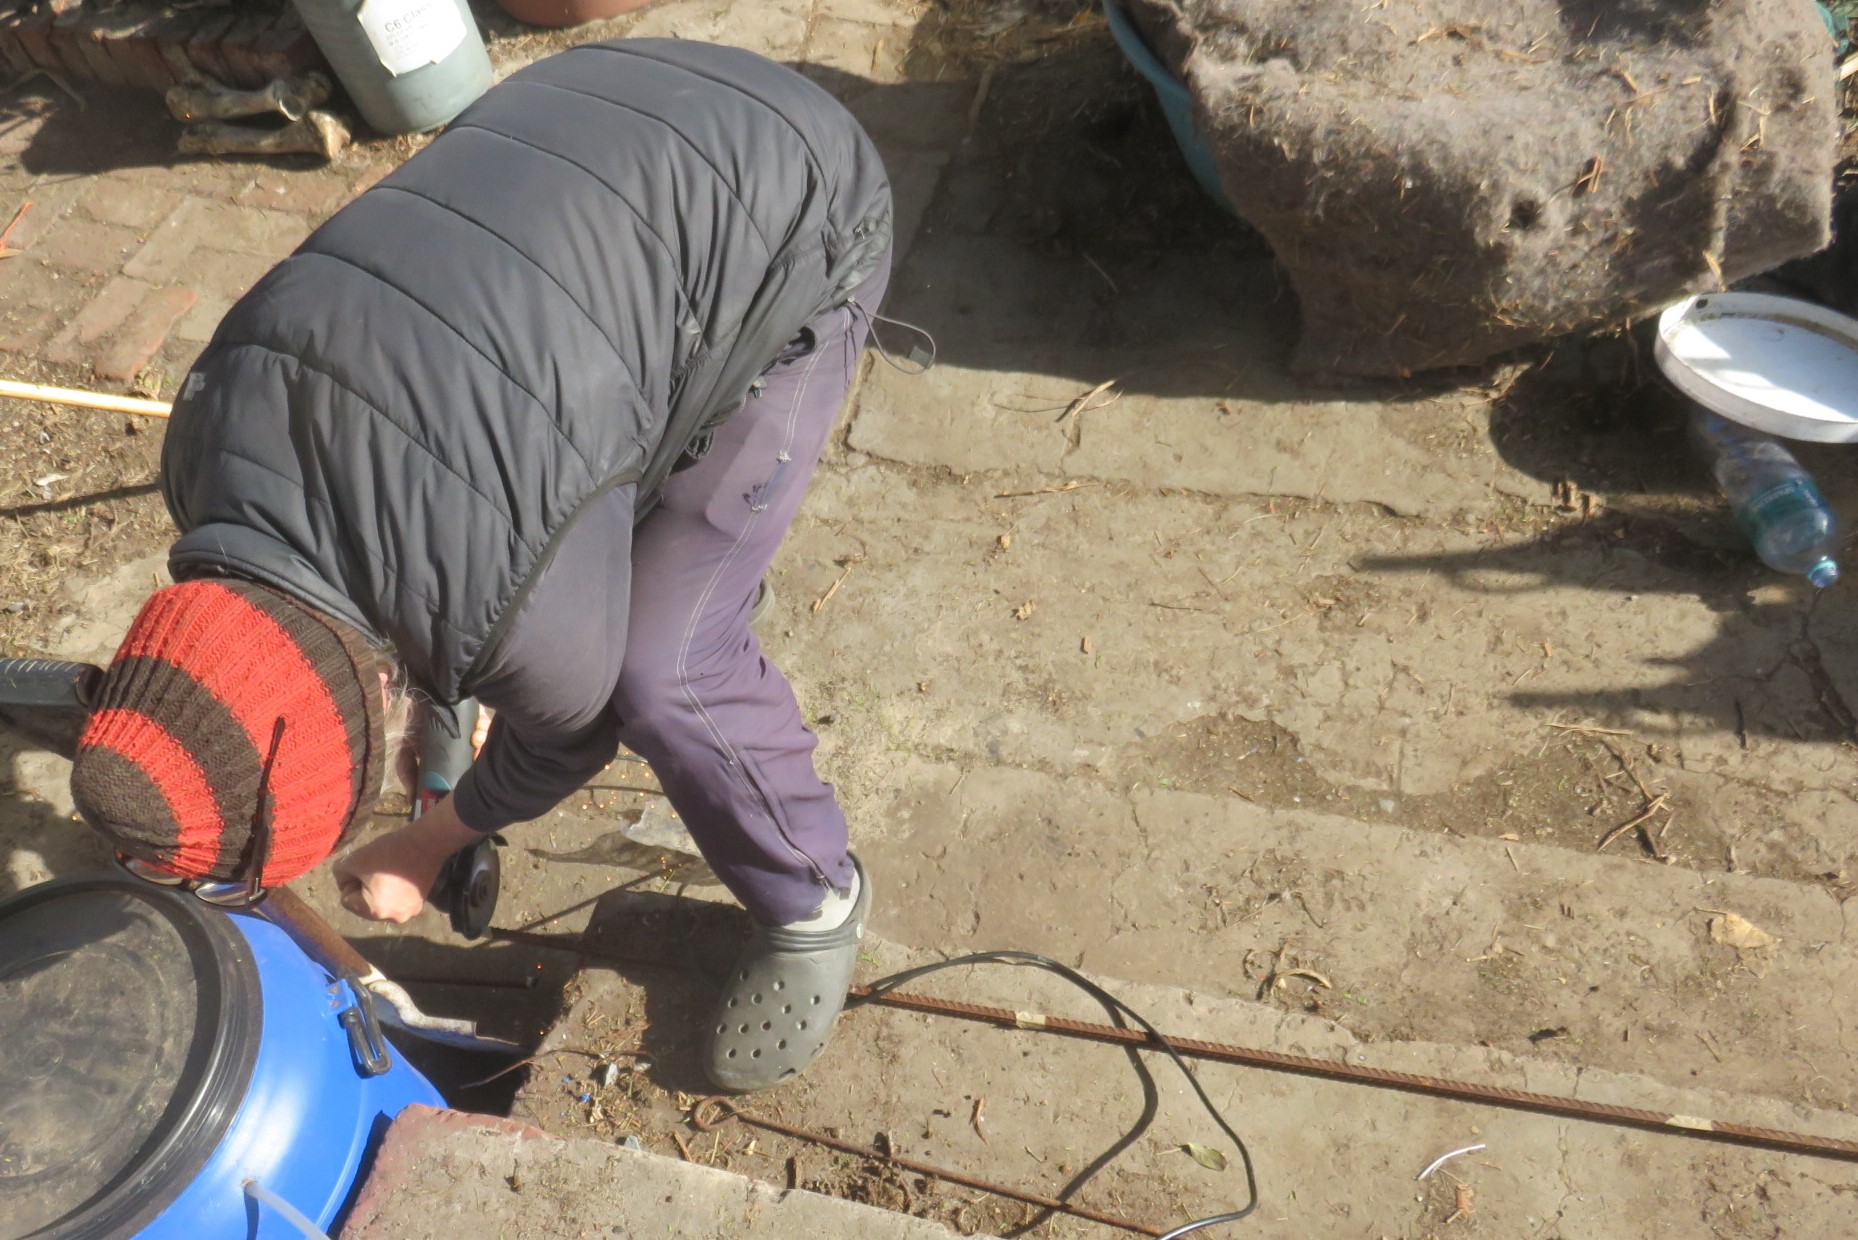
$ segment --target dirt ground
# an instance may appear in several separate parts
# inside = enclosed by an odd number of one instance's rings
[[[878,888],[870,970],[981,947],[1040,950],[1146,996],[1198,1035],[1326,1054],[1413,1056],[1502,1083],[1596,1089],[1636,1106],[1681,1098],[1781,1126],[1831,1125],[1858,1100],[1846,1028],[1858,966],[1845,912],[1858,881],[1852,754],[1858,738],[1858,613],[1849,581],[1817,596],[1755,564],[1682,446],[1680,412],[1650,379],[1630,337],[1566,344],[1489,369],[1403,385],[1316,387],[1285,371],[1295,313],[1255,236],[1197,195],[1146,89],[1075,7],[667,1],[597,31],[726,38],[805,64],[867,123],[892,167],[906,242],[886,313],[936,336],[938,366],[914,377],[873,358],[779,562],[765,647],[793,677]],[[1242,1097],[1276,1234],[1375,1236],[1831,1236],[1858,1178],[1837,1164],[1717,1151],[1441,1107],[1384,1113],[1353,1091],[1221,1070],[1218,1098]],[[436,1006],[477,1012],[503,1031],[580,1048],[532,1068],[522,1102],[549,1128],[619,1137],[998,1235],[1034,1221],[1027,1211],[760,1135],[694,1133],[689,1050],[727,934],[684,934],[695,965],[619,979],[596,964],[557,996],[573,958],[508,942],[466,947],[429,914],[398,937],[337,914],[343,929]],[[1114,1147],[1141,1095],[1124,1054],[927,1029],[922,1018],[858,1012],[808,1082],[766,1105],[864,1143],[875,1134],[1005,1181],[1061,1183]],[[164,522],[152,491],[159,427],[0,402],[0,647],[103,660],[159,569]],[[500,927],[572,933],[614,887],[717,897],[663,882],[622,829],[657,800],[644,767],[623,762],[544,821],[512,831]],[[1100,1204],[1154,1220],[1231,1202],[1235,1180],[1179,1153],[1209,1129],[1159,1063],[1160,1101],[1096,1187]],[[56,759],[5,749],[11,784],[0,792],[0,893],[102,860],[69,813]],[[1413,1184],[1412,1141],[1480,1126],[1500,1171],[1459,1170],[1478,1195],[1468,1212],[1448,1179]],[[1858,481],[1843,450],[1803,450],[1837,507],[1858,512]],[[1014,1007],[1076,1003],[1011,977],[945,989]],[[562,42],[492,26],[507,65]],[[602,1093],[587,1083],[595,1057],[630,1067],[642,1046],[649,1061]],[[7,354],[8,377],[79,378]],[[136,176],[188,176],[144,152]],[[907,329],[883,325],[882,342],[907,356]],[[361,151],[346,180],[396,151]],[[1061,1220],[1036,1234],[1098,1234]],[[326,875],[306,893],[332,908]]]

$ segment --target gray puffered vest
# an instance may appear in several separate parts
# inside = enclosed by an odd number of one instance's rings
[[[684,41],[639,40],[582,46],[534,64],[493,89],[423,151],[332,218],[233,307],[184,383],[162,451],[162,492],[182,535],[169,554],[176,579],[228,572],[279,587],[393,645],[417,682],[444,702],[463,696],[563,532],[594,496],[636,482],[643,512],[684,449],[740,407],[751,383],[808,321],[844,302],[891,245],[891,199],[879,156],[854,120],[829,94],[791,71],[745,51]]]

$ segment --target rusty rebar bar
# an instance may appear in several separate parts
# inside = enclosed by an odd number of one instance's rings
[[[1508,1088],[1168,1035],[1168,1042],[1184,1056],[1417,1094],[1792,1153],[1858,1163],[1858,1142]],[[849,993],[855,998],[913,1011],[951,1016],[1018,1029],[1046,1030],[1089,1040],[1162,1049],[1140,1030],[915,995],[892,993],[871,996],[871,987],[853,986]]]
[[[1858,1142],[1495,1086],[1168,1035],[1169,1044],[1184,1056],[1408,1093],[1781,1152],[1858,1163]],[[869,1002],[929,1014],[949,1016],[1015,1029],[1041,1031],[1117,1045],[1164,1049],[1142,1030],[891,991],[874,993],[872,987],[855,985],[848,991],[853,1002]],[[664,963],[586,944],[578,936],[492,931],[494,937],[626,963],[656,966]]]

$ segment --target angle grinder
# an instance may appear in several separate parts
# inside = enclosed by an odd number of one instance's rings
[[[500,893],[500,866],[497,847],[504,842],[499,835],[489,834],[451,856],[442,867],[427,900],[447,913],[453,930],[468,939],[479,939],[489,928]],[[450,793],[474,760],[472,738],[478,715],[477,702],[467,698],[454,710],[451,729],[445,720],[427,713],[418,750],[417,784],[410,815],[415,820]]]
[[[500,836],[488,835],[449,858],[443,866],[428,899],[446,911],[453,929],[467,939],[477,940],[488,930],[500,895],[500,865],[497,847],[503,842]]]

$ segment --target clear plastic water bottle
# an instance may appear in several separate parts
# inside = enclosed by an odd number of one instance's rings
[[[1839,568],[1833,557],[1837,539],[1837,520],[1812,477],[1777,438],[1730,420],[1700,406],[1693,406],[1689,427],[1690,439],[1710,470],[1761,561],[1777,571],[1804,575],[1813,586],[1823,589],[1838,580]]]

